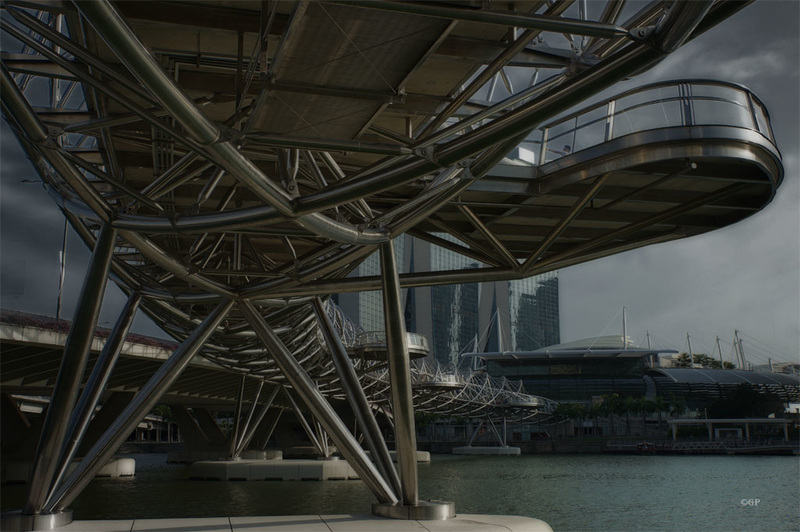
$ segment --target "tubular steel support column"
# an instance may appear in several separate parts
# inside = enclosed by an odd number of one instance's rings
[[[242,407],[244,399],[244,392],[246,381],[246,377],[243,373],[241,377],[234,417],[234,426],[233,431],[230,435],[229,448],[229,457],[235,457],[236,449],[238,441],[238,435],[240,427],[240,420],[242,411]]]
[[[320,454],[324,456],[324,450],[317,437],[317,435],[308,423],[288,389],[284,386],[283,391],[304,431]]]
[[[259,401],[261,392],[265,381],[261,380],[258,385],[257,390],[253,398],[243,427],[238,431],[235,448],[233,454],[235,456],[239,456],[243,450],[242,446],[246,435],[249,431],[250,424],[251,422]]]
[[[70,423],[53,486],[57,486],[66,474],[69,466],[74,457],[83,438],[113,370],[142,299],[139,293],[134,292],[130,296],[117,321],[94,367],[76,407]]]
[[[33,464],[27,502],[23,514],[40,514],[50,492],[72,412],[75,405],[86,366],[97,323],[115,247],[116,230],[105,223],[98,237],[86,274],[76,309],[73,323],[65,343],[63,356]]]
[[[388,449],[375,419],[371,412],[370,406],[351,361],[341,340],[324,308],[322,301],[317,297],[312,301],[326,344],[329,349],[337,373],[341,381],[344,392],[354,414],[356,421],[362,428],[364,438],[378,468],[382,475],[391,485],[397,494],[401,493],[400,481],[397,472],[394,467]]]
[[[61,510],[71,503],[74,499],[91,480],[99,469],[104,465],[139,422],[155,405],[188,365],[192,359],[205,344],[221,321],[225,318],[233,303],[227,300],[219,304],[162,365],[158,370],[140,390],[132,401],[89,451],[76,469],[67,478],[48,503],[48,512]]]
[[[245,450],[246,450],[251,441],[254,436],[257,429],[260,425],[272,404],[280,388],[279,386],[275,386],[273,392],[256,417],[255,422],[250,427],[245,430],[245,433],[237,450],[237,455],[240,455]]]
[[[330,405],[280,339],[269,326],[251,303],[243,301],[238,304],[240,310],[250,324],[257,336],[270,352],[281,371],[309,408],[314,416],[320,421],[331,436],[338,448],[381,503],[395,504],[399,501],[392,489],[383,478],[355,439]]]
[[[391,242],[380,245],[380,256],[383,291],[383,302],[393,415],[395,420],[395,433],[396,449],[402,489],[403,505],[417,506],[419,502],[418,490],[417,457],[409,356],[401,306],[400,287],[393,246]]]
[[[391,241],[380,246],[380,255],[388,365],[394,421],[396,447],[402,492],[402,503],[394,505],[373,504],[373,513],[380,516],[399,519],[422,520],[434,520],[447,519],[455,516],[455,508],[453,503],[420,501],[418,493],[417,454],[409,355],[401,305],[399,278],[395,260],[393,245]]]

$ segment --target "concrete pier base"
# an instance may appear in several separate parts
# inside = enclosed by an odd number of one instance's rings
[[[201,461],[193,463],[190,467],[189,475],[190,479],[203,480],[252,481],[277,480],[353,480],[361,478],[345,460],[334,459],[330,460],[310,460],[306,459],[288,460],[250,460],[242,459],[234,461]]]
[[[521,454],[521,449],[518,447],[507,446],[503,447],[480,447],[464,446],[462,447],[456,447],[452,449],[452,454],[459,455],[507,455],[509,456]]]
[[[179,451],[172,451],[167,454],[167,463],[192,463],[200,461],[226,460],[225,452],[219,451],[195,451],[181,450]],[[241,458],[247,460],[279,460],[283,458],[283,452],[280,450],[268,450],[264,451],[256,450],[249,450],[242,453]]]
[[[428,451],[424,451],[418,450],[416,454],[417,454],[417,463],[430,463],[431,459],[431,453]],[[389,453],[391,458],[393,462],[397,462],[397,454],[395,450],[390,450]],[[370,451],[366,451],[366,454],[371,457]]]
[[[255,530],[267,530],[271,532],[389,532],[412,531],[445,532],[552,532],[550,526],[538,519],[514,516],[472,515],[460,515],[452,519],[437,521],[402,521],[363,515],[301,515],[296,516],[236,517],[120,520],[96,521],[77,521],[56,530],[66,532],[174,532],[180,530],[201,530],[205,532],[251,532]]]
[[[136,461],[132,458],[112,458],[96,475],[97,478],[112,478],[134,476],[136,468]],[[2,469],[2,484],[24,484],[28,482],[31,466],[31,462],[27,461],[14,462],[4,463]],[[70,466],[69,471],[73,470],[80,461],[75,461]]]

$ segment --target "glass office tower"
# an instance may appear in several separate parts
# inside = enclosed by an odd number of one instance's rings
[[[425,287],[403,290],[406,327],[409,332],[417,332],[428,337],[433,357],[442,364],[457,365],[463,352],[527,351],[560,343],[558,279],[557,271],[549,273],[520,280]],[[395,250],[403,273],[476,268],[481,265],[475,260],[413,237],[404,236],[395,240]],[[384,330],[381,291],[375,291],[358,294],[339,294],[338,301],[343,311],[366,331],[380,331]],[[377,252],[363,263],[356,272],[359,276],[381,274]],[[452,236],[443,234],[437,236],[456,242]]]

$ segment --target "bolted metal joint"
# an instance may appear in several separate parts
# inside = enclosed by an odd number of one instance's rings
[[[632,28],[628,33],[629,38],[635,42],[639,42],[651,44],[651,40],[655,32],[656,26],[646,26],[644,27]]]

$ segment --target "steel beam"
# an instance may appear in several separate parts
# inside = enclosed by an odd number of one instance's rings
[[[627,29],[612,24],[583,20],[528,14],[520,14],[495,10],[454,7],[446,7],[435,3],[362,0],[338,0],[337,3],[373,9],[415,14],[446,19],[469,21],[545,31],[610,38],[628,35]]]
[[[235,407],[234,422],[234,427],[232,432],[229,436],[229,456],[234,457],[236,452],[236,451],[241,420],[242,407],[244,398],[244,392],[246,381],[246,375],[242,374],[240,378],[240,384]]]
[[[246,450],[257,430],[275,399],[280,388],[280,386],[275,386],[272,393],[256,417],[254,423],[245,429],[241,442],[237,451],[237,456]]]
[[[402,503],[407,506],[415,506],[419,504],[417,465],[417,451],[410,368],[410,361],[401,305],[400,285],[393,246],[391,242],[380,245],[380,258],[383,295],[383,302],[392,402],[392,410],[395,421],[395,440],[402,492]]]
[[[104,466],[109,459],[140,421],[154,406],[190,363],[192,359],[204,346],[233,305],[232,301],[226,300],[221,302],[163,364],[153,376],[140,390],[128,406],[90,450],[77,467],[57,490],[47,503],[47,513],[62,510],[72,502],[92,479],[98,470]]]
[[[318,298],[314,298],[312,302],[324,339],[341,382],[342,388],[353,412],[357,423],[361,426],[365,441],[383,478],[393,487],[396,494],[401,493],[400,479],[392,463],[391,457],[376,420],[372,414],[371,408],[358,378],[351,360],[324,307],[322,301]]]
[[[57,486],[66,474],[69,466],[72,461],[85,434],[101,398],[107,387],[108,383],[134,319],[141,300],[140,294],[134,292],[129,297],[97,360],[73,413],[65,439],[65,445],[61,452],[59,465],[52,485]]]
[[[399,500],[391,488],[381,476],[379,472],[333,409],[316,387],[305,371],[251,303],[243,301],[239,303],[239,308],[259,338],[269,350],[284,375],[311,410],[313,415],[321,422],[347,460],[368,486],[379,501],[383,503],[395,503]]]
[[[55,476],[62,447],[69,428],[70,418],[76,402],[88,359],[98,320],[116,242],[116,231],[107,224],[102,227],[89,264],[74,315],[74,320],[65,344],[58,375],[34,460],[27,500],[23,514],[38,514],[42,511]]]

